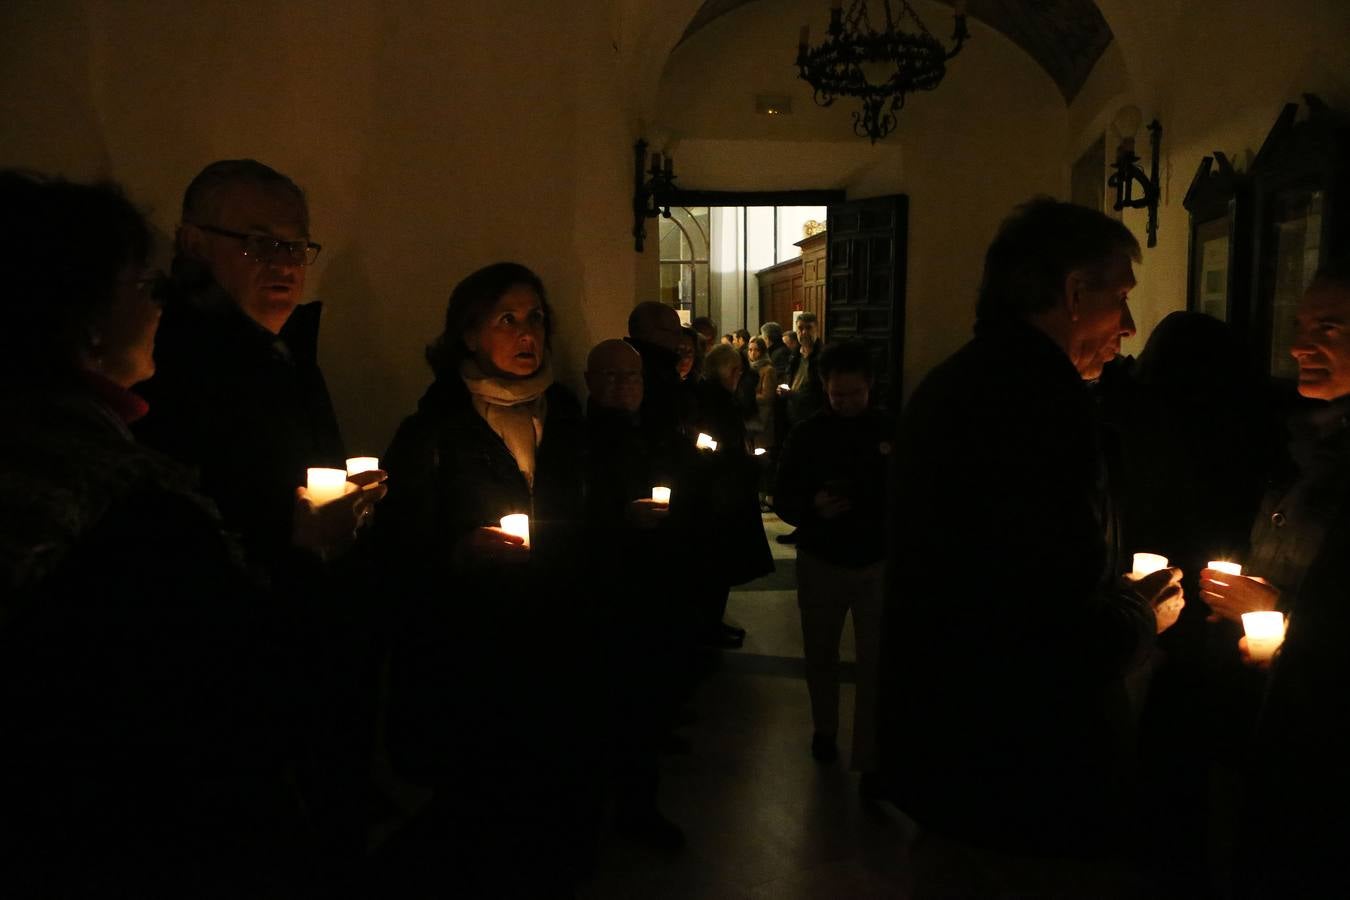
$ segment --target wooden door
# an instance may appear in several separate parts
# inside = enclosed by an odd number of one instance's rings
[[[907,249],[908,199],[906,195],[895,195],[828,206],[825,305],[825,331],[833,342],[858,338],[871,349],[876,379],[876,400],[879,407],[898,413],[902,395]]]

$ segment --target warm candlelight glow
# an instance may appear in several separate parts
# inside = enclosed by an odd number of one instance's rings
[[[786,383],[782,383],[778,385],[779,390],[790,391],[790,385]]]
[[[669,504],[671,496],[671,488],[663,486],[654,486],[651,492],[651,499],[661,503]]]
[[[1254,661],[1266,661],[1272,659],[1284,640],[1286,624],[1284,615],[1278,611],[1244,612],[1242,619],[1248,643],[1248,653]]]
[[[307,468],[307,490],[311,501],[317,506],[328,503],[341,497],[345,493],[347,484],[347,473],[344,469],[324,468]]]
[[[764,456],[768,451],[764,448],[757,448],[753,451],[755,456]]]
[[[529,522],[528,514],[511,514],[501,518],[500,526],[503,531],[523,538],[524,546],[530,547]]]
[[[1207,563],[1207,567],[1213,570],[1222,572],[1231,575],[1242,575],[1242,566],[1236,563],[1225,561],[1216,561],[1212,560]]]
[[[355,457],[346,459],[346,473],[348,477],[365,472],[379,470],[379,459],[375,457]]]
[[[1169,561],[1166,557],[1152,553],[1142,552],[1133,554],[1133,566],[1132,575],[1136,577],[1143,577],[1168,567]]]
[[[718,445],[716,441],[709,435],[705,433],[701,433],[697,435],[696,444],[697,449],[716,450]]]

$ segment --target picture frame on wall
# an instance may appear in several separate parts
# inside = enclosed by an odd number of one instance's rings
[[[1249,283],[1251,197],[1249,179],[1237,172],[1225,153],[1215,151],[1213,155],[1204,157],[1194,177],[1183,202],[1190,215],[1187,308],[1230,323],[1240,332],[1245,331],[1250,318]]]

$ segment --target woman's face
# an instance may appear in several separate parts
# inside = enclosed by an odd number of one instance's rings
[[[694,347],[692,339],[687,336],[682,336],[679,340],[677,348],[678,357],[676,366],[677,372],[681,380],[686,379],[691,372],[694,364]]]
[[[753,341],[747,345],[747,352],[749,360],[754,361],[758,360],[761,356],[763,351],[761,349],[758,343]]]
[[[118,276],[111,304],[99,314],[91,325],[94,337],[83,365],[123,387],[129,388],[150,378],[155,373],[154,344],[162,308],[152,294],[155,278],[137,266],[127,266]]]
[[[484,374],[518,378],[530,377],[542,367],[545,344],[545,314],[541,298],[531,287],[520,285],[511,288],[501,296],[476,326],[464,335],[465,345]]]

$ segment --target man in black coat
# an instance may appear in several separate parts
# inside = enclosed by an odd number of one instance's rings
[[[1332,896],[1350,890],[1343,864],[1344,850],[1350,835],[1344,812],[1350,802],[1350,778],[1344,765],[1350,750],[1345,724],[1350,718],[1350,658],[1344,647],[1350,627],[1350,441],[1350,260],[1327,265],[1314,279],[1297,309],[1295,339],[1290,349],[1299,366],[1298,389],[1302,396],[1321,403],[1297,415],[1291,423],[1290,450],[1296,469],[1277,478],[1254,522],[1251,553],[1240,577],[1206,569],[1201,576],[1201,596],[1217,616],[1238,621],[1243,613],[1277,609],[1287,616],[1287,634],[1270,670],[1247,775],[1244,846],[1239,848],[1239,880],[1253,897]]]
[[[987,253],[973,340],[930,373],[915,391],[901,423],[888,600],[883,637],[882,752],[897,804],[928,830],[973,845],[1014,853],[1094,856],[1116,850],[1117,830],[1127,822],[1118,714],[1125,712],[1122,676],[1149,654],[1155,634],[1176,620],[1180,572],[1170,568],[1138,581],[1121,577],[1128,566],[1116,557],[1114,503],[1106,478],[1093,403],[1085,382],[1096,378],[1134,328],[1127,303],[1139,245],[1125,227],[1098,212],[1044,198],[1022,205],[1004,224]]]

